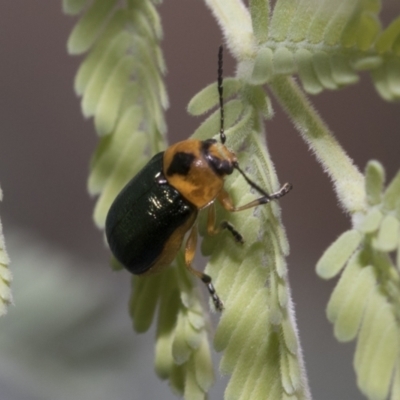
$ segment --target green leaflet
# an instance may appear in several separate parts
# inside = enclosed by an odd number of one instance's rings
[[[391,59],[387,61],[386,65],[387,77],[388,84],[392,93],[394,97],[394,98],[398,99],[400,96],[400,74],[399,70],[400,66],[400,60],[395,58],[391,58]]]
[[[161,379],[167,379],[171,374],[174,367],[174,361],[172,355],[172,345],[174,337],[174,327],[176,323],[177,315],[180,303],[178,290],[177,289],[170,291],[163,290],[160,294],[160,303],[159,314],[157,324],[157,337],[155,351],[155,368],[156,372]],[[168,288],[173,283],[169,281],[174,279],[172,272],[166,271],[164,272],[162,280],[163,286]],[[132,292],[135,300],[137,290],[140,286],[138,281],[136,289]],[[134,304],[129,307],[132,311]]]
[[[373,246],[377,249],[381,251],[387,252],[394,251],[397,247],[398,242],[400,233],[399,231],[400,227],[400,223],[398,219],[393,215],[386,215],[381,222],[379,230],[376,239],[373,243]]]
[[[268,25],[267,21],[269,20],[270,8],[270,3],[264,0],[250,0],[249,4],[250,8],[252,23],[253,30],[255,38],[257,39],[258,43],[264,43],[268,38]]]
[[[12,296],[10,286],[12,279],[12,275],[8,267],[10,261],[5,246],[5,242],[1,222],[0,223],[0,316],[6,314],[8,305],[12,304]],[[0,202],[3,196],[1,188],[0,189]]]
[[[136,83],[131,83],[126,86],[127,93],[124,100],[132,99],[132,103],[125,101],[125,105],[121,105],[121,114],[119,122],[112,134],[102,137],[98,146],[90,162],[91,171],[88,183],[88,189],[90,194],[94,195],[100,193],[109,177],[112,173],[116,161],[120,156],[124,149],[130,137],[134,136],[133,132],[138,132],[135,137],[139,145],[142,141],[141,135],[139,132],[139,127],[143,119],[143,111],[141,107],[137,105],[132,105],[137,94],[138,89]],[[143,149],[147,141],[143,138]]]
[[[366,191],[368,204],[372,206],[380,203],[382,199],[382,195],[383,187],[385,179],[385,175],[383,167],[378,161],[373,160],[368,162],[365,173],[366,177]]]
[[[367,56],[365,57],[361,57],[354,60],[351,63],[354,69],[358,71],[369,70],[374,70],[381,66],[382,62],[383,62],[381,57],[379,56]]]
[[[318,51],[314,53],[313,62],[314,70],[316,74],[318,79],[324,88],[333,90],[337,88],[336,82],[334,81],[331,67],[332,67],[329,57],[327,53],[322,51]]]
[[[124,90],[129,80],[134,63],[134,58],[131,56],[126,56],[120,60],[112,72],[100,96],[97,107],[94,121],[97,132],[101,135],[105,135],[112,132],[117,121]]]
[[[391,23],[378,37],[375,43],[375,48],[382,60],[380,67],[372,71],[372,77],[379,93],[384,99],[389,101],[398,100],[400,97],[400,75],[398,70],[400,63],[399,57],[400,55],[399,49],[400,39],[400,18],[396,18]]]
[[[300,0],[299,4],[296,11],[293,16],[291,24],[289,28],[287,36],[290,41],[297,43],[302,41],[306,39],[307,32],[310,24],[319,5],[319,0]]]
[[[345,55],[341,54],[333,54],[330,60],[333,79],[339,87],[351,84],[358,82],[359,78],[358,74],[353,69],[350,64],[350,60]]]
[[[377,231],[379,227],[382,220],[383,216],[381,212],[378,208],[372,208],[365,217],[359,227],[360,231],[364,233],[373,233]]]
[[[128,18],[126,10],[120,9],[114,12],[112,16],[108,21],[106,26],[93,47],[91,51],[81,64],[76,75],[74,86],[75,90],[78,95],[82,95],[100,61],[102,60],[103,56],[108,50],[109,46],[114,39],[118,35],[123,31],[124,27],[128,20]]]
[[[358,28],[356,43],[358,48],[363,51],[367,51],[371,48],[375,41],[378,35],[381,31],[381,25],[379,20],[377,16],[371,13],[365,13],[361,15],[361,16]]]
[[[327,317],[330,322],[335,323],[339,314],[342,309],[346,296],[351,290],[351,286],[353,282],[357,280],[358,276],[361,271],[360,266],[358,259],[359,254],[358,253],[354,256],[353,256],[349,263],[343,272],[332,294],[327,307]]]
[[[96,63],[96,67],[90,78],[83,94],[82,103],[82,111],[86,118],[94,115],[103,90],[114,69],[116,68],[118,63],[124,56],[132,42],[132,37],[127,31],[121,31],[109,44],[108,48],[102,55],[100,60]]]
[[[376,42],[375,47],[378,53],[384,53],[389,52],[392,48],[397,38],[400,34],[400,16],[392,21],[388,27],[380,36]]]
[[[296,13],[299,2],[299,0],[278,0],[275,5],[272,16],[270,26],[270,34],[273,39],[278,42],[283,41],[286,37],[293,17]]]
[[[269,97],[263,89],[259,86],[245,85],[242,93],[244,100],[249,103],[255,109],[253,110],[258,112],[267,120],[272,118],[274,114],[272,107],[271,101]]]
[[[188,344],[191,340],[191,335],[188,336],[188,329],[186,329],[186,324],[190,324],[185,315],[185,317],[180,312],[175,328],[175,334],[174,339],[172,345],[172,354],[173,358],[178,365],[180,365],[188,361],[191,355],[191,346]]]
[[[156,1],[151,2],[147,1],[148,2],[138,2],[137,6],[142,8],[141,10],[145,15],[151,28],[154,32],[156,38],[160,40],[162,39],[163,33],[160,17],[155,7]],[[159,63],[159,67],[162,72],[165,73],[165,69],[162,68]],[[160,54],[161,58],[163,56]]]
[[[220,111],[216,110],[199,126],[193,134],[192,137],[197,139],[202,140],[209,138],[215,135],[219,132],[220,116]],[[234,99],[226,103],[224,107],[225,111],[225,128],[228,129],[233,125],[240,116],[243,110],[243,104],[240,100]]]
[[[343,304],[337,316],[334,328],[335,337],[340,341],[349,341],[354,339],[358,331],[364,310],[370,295],[375,285],[375,276],[372,267],[368,266],[362,268],[357,277],[357,280],[349,285],[349,291],[344,295]]]
[[[311,94],[315,94],[320,93],[323,89],[323,87],[317,76],[316,72],[314,68],[312,57],[312,53],[308,50],[304,49],[298,49],[295,54],[295,59],[298,66],[299,72],[299,76],[302,81],[303,86],[306,91]]]
[[[110,14],[117,1],[118,0],[95,0],[94,2],[72,31],[67,43],[68,50],[70,54],[81,54],[88,50],[93,44],[108,15]]]
[[[273,60],[273,67],[276,74],[291,74],[295,73],[296,69],[293,53],[289,51],[287,47],[279,47],[275,52]]]
[[[261,85],[269,81],[272,77],[274,72],[273,67],[273,51],[268,48],[261,48],[258,53],[254,63],[254,68],[252,73],[251,82],[256,85]]]
[[[234,149],[238,149],[241,145],[251,133],[253,124],[254,112],[252,107],[249,106],[244,110],[240,120],[234,125],[226,130],[225,129],[225,133],[228,139],[230,148]]]
[[[324,39],[328,39],[332,44],[331,34],[329,33],[330,23],[334,19],[336,12],[340,9],[341,1],[335,0],[322,0],[317,3],[315,8],[315,12],[309,26],[306,38],[308,42],[312,44],[316,44],[321,43]],[[334,27],[337,29],[337,26]],[[339,30],[335,30],[336,32]]]
[[[360,244],[362,236],[357,230],[351,230],[342,234],[325,252],[319,261],[318,261],[316,269],[319,276],[325,279],[330,279],[340,272],[344,265]]]
[[[387,101],[392,101],[396,99],[395,95],[392,91],[389,84],[385,65],[384,65],[374,70],[373,70],[371,74],[376,88],[381,97]]]
[[[214,377],[212,369],[210,366],[212,363],[211,357],[208,345],[208,340],[207,335],[202,334],[200,343],[199,341],[199,346],[196,346],[197,349],[194,354],[192,363],[193,363],[194,374],[196,381],[198,385],[204,393],[208,393],[207,392],[214,381]]]
[[[400,197],[400,172],[398,172],[394,179],[392,181],[389,185],[384,193],[383,200],[383,204],[384,208],[390,211],[395,210],[395,208],[397,204]]]
[[[332,5],[336,6],[336,7],[331,14],[332,16],[329,20],[327,24],[326,29],[324,33],[324,42],[332,46],[340,44],[342,40],[345,36],[349,30],[348,26],[351,25],[353,15],[357,8],[358,1],[343,1],[339,2],[333,0]]]
[[[154,275],[145,278],[137,277],[132,277],[132,283],[134,287],[133,294],[130,299],[129,308],[130,313],[133,323],[134,329],[138,332],[144,332],[148,330],[153,320],[155,311],[159,298],[160,287],[164,284],[163,275]]]
[[[201,115],[205,113],[219,104],[219,98],[216,83],[212,83],[203,89],[193,97],[190,101],[188,105],[187,110],[191,115],[197,116]],[[235,78],[228,78],[230,77],[224,79],[223,86],[223,96],[225,103],[228,98],[237,94],[242,87],[242,82]]]

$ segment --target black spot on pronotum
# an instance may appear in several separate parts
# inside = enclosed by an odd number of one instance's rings
[[[193,162],[196,156],[191,153],[179,152],[177,152],[174,156],[170,165],[168,168],[167,173],[168,176],[171,176],[175,174],[182,175],[187,175]]]
[[[207,152],[208,152],[209,148],[214,144],[218,142],[214,139],[208,139],[201,142],[201,151],[203,154]]]

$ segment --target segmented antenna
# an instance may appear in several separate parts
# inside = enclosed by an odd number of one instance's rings
[[[224,114],[223,93],[223,47],[222,44],[219,48],[218,57],[218,91],[219,95],[220,111],[220,139],[222,144],[224,144],[226,140],[226,137],[224,131]]]

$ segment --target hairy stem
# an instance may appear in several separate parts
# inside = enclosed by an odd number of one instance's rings
[[[366,211],[366,205],[364,183],[364,177],[353,163],[327,126],[312,106],[303,92],[292,78],[277,76],[269,83],[275,96],[292,120],[295,126],[309,146],[332,180],[339,200],[345,211],[352,214]]]

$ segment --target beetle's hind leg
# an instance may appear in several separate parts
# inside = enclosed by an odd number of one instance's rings
[[[192,265],[196,249],[197,241],[197,227],[198,226],[194,225],[190,233],[186,243],[185,254],[185,263],[188,270],[202,280],[206,286],[212,299],[216,309],[219,311],[223,311],[223,303],[219,297],[216,292],[210,276],[204,273],[193,268]]]
[[[237,243],[244,244],[244,240],[242,235],[238,232],[232,224],[227,221],[222,221],[218,228],[216,225],[216,218],[215,205],[214,203],[209,206],[208,210],[207,231],[210,236],[214,235],[218,233],[223,229],[227,229],[232,235],[234,239]]]

